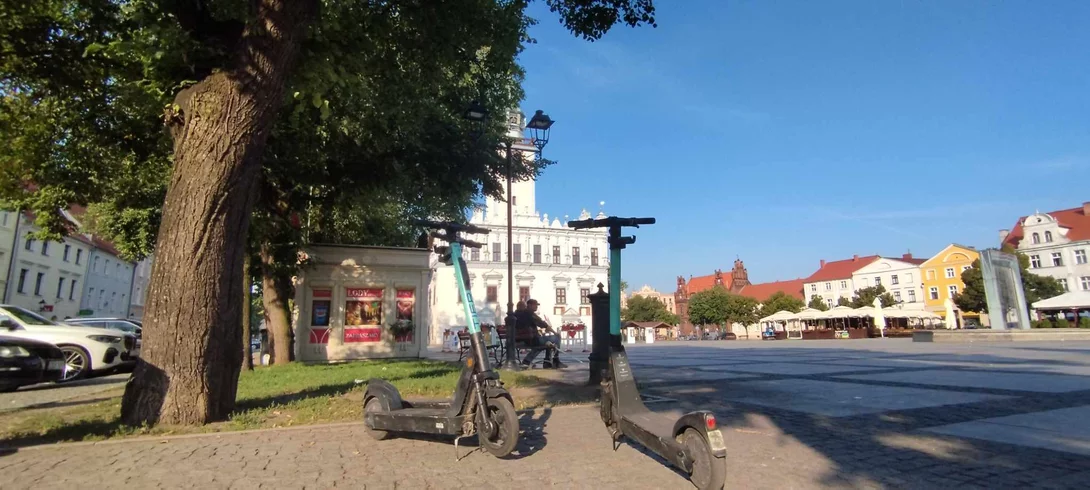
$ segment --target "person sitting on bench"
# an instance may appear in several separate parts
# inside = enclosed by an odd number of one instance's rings
[[[544,368],[561,368],[566,366],[559,361],[560,336],[554,331],[550,325],[539,317],[536,313],[539,304],[537,300],[529,299],[526,303],[526,308],[515,312],[516,318],[516,329],[532,329],[535,345],[545,345],[552,355],[551,361],[547,352],[546,359],[543,363]],[[526,367],[532,366],[534,360],[542,349],[531,349],[522,363]],[[543,336],[538,330],[540,328],[548,332]]]

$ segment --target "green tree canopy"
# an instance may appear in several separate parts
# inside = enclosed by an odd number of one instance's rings
[[[689,320],[693,325],[726,325],[729,312],[730,293],[720,285],[712,288],[695,293],[690,297],[688,306]]]
[[[875,285],[857,290],[851,301],[848,305],[854,308],[858,308],[868,306],[873,306],[875,298],[880,298],[882,307],[888,307],[897,303],[894,297],[881,285]]]
[[[759,304],[756,299],[746,296],[732,294],[728,296],[726,316],[727,324],[738,323],[747,326],[757,323],[759,319]]]
[[[852,302],[852,301],[845,297],[842,296],[837,298],[837,306],[851,306]]]
[[[819,295],[814,295],[811,299],[807,305],[810,308],[816,309],[822,311],[827,311],[829,308],[823,297]]]
[[[778,291],[773,294],[763,303],[761,311],[763,315],[767,316],[780,311],[788,311],[794,313],[801,311],[806,306],[803,300],[786,294],[781,291]]]
[[[625,321],[648,322],[662,322],[674,325],[678,324],[678,316],[668,311],[665,305],[657,299],[634,294],[627,302],[626,308],[622,312],[622,319]]]

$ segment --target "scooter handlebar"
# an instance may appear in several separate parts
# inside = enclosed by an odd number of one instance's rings
[[[656,224],[656,219],[651,217],[645,218],[633,218],[608,217],[599,219],[590,219],[575,221],[568,221],[567,226],[574,229],[579,229],[596,228],[617,226],[624,227],[638,227],[642,224]]]
[[[441,222],[425,220],[414,220],[415,225],[434,229],[438,229],[456,233],[459,232],[475,234],[488,234],[490,230],[474,225],[451,222]]]

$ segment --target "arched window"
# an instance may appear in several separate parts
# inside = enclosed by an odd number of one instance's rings
[[[1053,241],[1053,237],[1051,232],[1050,231],[1046,231],[1045,234],[1045,241],[1049,243],[1050,243]]]
[[[1032,243],[1035,244],[1039,244],[1040,242],[1040,237],[1038,233],[1034,232],[1032,235]]]

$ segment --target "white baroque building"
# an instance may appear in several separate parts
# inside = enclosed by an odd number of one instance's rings
[[[511,187],[513,250],[513,302],[534,298],[540,303],[538,314],[557,329],[564,323],[583,323],[590,326],[590,306],[586,296],[597,291],[597,284],[608,284],[609,251],[606,228],[575,230],[567,227],[568,216],[560,218],[539,213],[536,207],[536,181],[513,182]],[[466,235],[470,239],[486,245],[480,249],[465,249],[464,255],[469,273],[472,293],[480,321],[485,324],[502,324],[508,304],[507,288],[510,281],[507,272],[507,204],[505,199],[488,198],[483,209],[474,210],[469,222],[490,230],[489,235]],[[444,330],[463,327],[467,324],[461,305],[453,267],[436,262],[430,287],[431,319],[430,344],[442,343]],[[522,120],[512,126],[512,136],[521,137]],[[525,143],[514,147],[521,151],[534,151],[534,147]],[[577,219],[592,218],[591,214],[584,209]],[[606,216],[599,210],[598,218]]]
[[[922,278],[920,266],[926,260],[913,258],[911,254],[906,254],[899,258],[893,258],[881,257],[852,273],[853,284],[858,289],[882,285],[893,297],[897,303],[914,304],[922,309],[925,298],[923,294]]]
[[[1090,291],[1090,202],[1086,202],[1080,207],[1044,213],[1038,212],[1032,215],[1020,218],[1011,231],[1001,229],[1000,236],[1002,243],[1011,245],[1030,258],[1030,272],[1039,275],[1055,277],[1068,291]]]

